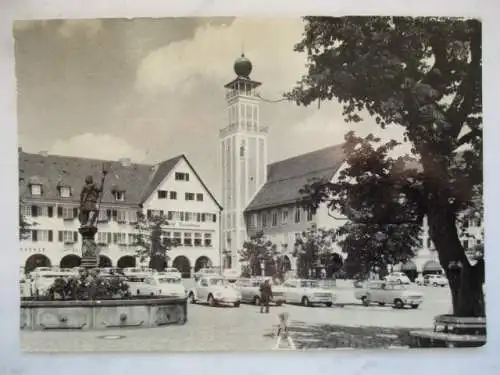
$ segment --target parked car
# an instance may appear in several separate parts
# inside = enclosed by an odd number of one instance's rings
[[[409,278],[402,272],[393,272],[385,277],[384,280],[388,282],[393,282],[401,284],[405,284],[407,285],[411,284],[411,282]]]
[[[235,288],[240,291],[241,295],[241,301],[244,303],[251,303],[256,305],[260,305],[261,299],[260,287],[264,280],[260,279],[255,279],[241,278],[234,283]],[[272,285],[273,298],[271,303],[278,306],[282,305],[285,301],[284,296],[284,290],[283,286],[279,285]]]
[[[172,267],[170,268],[165,268],[164,271],[158,272],[161,274],[165,274],[172,275],[179,278],[182,278],[182,274],[181,273],[177,268],[172,268]]]
[[[187,293],[181,278],[171,274],[152,274],[152,275],[145,277],[142,282],[134,283],[134,289],[130,292],[139,295],[148,295],[153,296],[158,295],[162,296],[185,297]]]
[[[203,268],[199,270],[194,274],[194,277],[197,282],[201,277],[206,276],[220,276],[216,269],[212,268]]]
[[[35,272],[31,273],[31,280],[32,278],[31,287],[31,294],[35,296],[41,295],[45,294],[54,283],[56,279],[61,278],[67,278],[71,276],[69,273],[65,272],[56,271],[48,270],[38,270]]]
[[[356,288],[363,288],[365,285],[367,281],[365,280],[355,280],[353,283],[353,287]]]
[[[240,272],[237,271],[233,269],[227,269],[223,271],[223,276],[230,282],[236,282],[240,277]]]
[[[420,278],[419,276],[416,281],[417,285],[422,285],[427,286],[431,285],[435,287],[439,286],[444,287],[448,285],[448,280],[445,276],[437,274],[428,274]]]
[[[321,304],[331,307],[336,299],[336,295],[331,290],[323,289],[318,280],[297,279],[286,280],[284,284],[284,298],[287,303],[297,303],[306,306]]]
[[[28,278],[22,277],[20,280],[20,296],[23,297],[30,297],[31,295],[31,280]]]
[[[423,294],[410,289],[404,284],[394,283],[383,281],[377,281],[379,280],[369,282],[366,287],[360,290],[356,290],[354,293],[354,297],[362,302],[366,307],[372,303],[377,303],[381,306],[388,304],[392,305],[396,308],[402,308],[407,305],[408,305],[415,309],[423,302]]]
[[[215,306],[219,304],[231,304],[235,307],[239,307],[241,302],[241,294],[233,285],[229,283],[227,279],[221,276],[215,275],[207,275],[199,278],[195,283],[195,287],[188,292],[188,298],[191,303],[207,303],[211,306]]]

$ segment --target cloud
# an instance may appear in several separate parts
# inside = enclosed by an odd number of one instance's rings
[[[58,33],[63,37],[70,38],[78,34],[82,34],[88,37],[92,37],[98,33],[102,26],[102,20],[64,20],[58,29]]]
[[[243,51],[253,64],[252,78],[264,82],[263,93],[274,96],[289,90],[300,77],[300,72],[305,72],[305,55],[293,51],[293,47],[301,38],[304,26],[302,20],[297,18],[263,19],[239,18],[229,25],[216,25],[206,24],[197,28],[192,39],[172,43],[149,53],[141,62],[137,70],[136,87],[141,93],[173,92],[185,94],[190,93],[196,86],[192,84],[194,78],[202,76],[217,82],[227,82],[234,77],[232,63]]]
[[[84,133],[64,140],[60,139],[56,140],[49,151],[50,154],[54,154],[81,157],[109,160],[117,160],[121,158],[129,158],[134,161],[139,162],[143,162],[146,157],[146,152],[133,147],[123,139],[105,134]]]

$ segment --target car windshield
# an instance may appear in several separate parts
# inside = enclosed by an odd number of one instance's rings
[[[163,277],[158,279],[159,283],[177,284],[181,284],[181,279],[175,278],[171,278]]]
[[[320,286],[318,281],[312,280],[303,280],[300,282],[300,286],[302,287],[309,288],[319,288]]]
[[[212,278],[214,279],[210,279],[210,285],[227,285],[227,281],[226,279],[218,278]]]

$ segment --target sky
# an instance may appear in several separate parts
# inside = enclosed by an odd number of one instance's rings
[[[25,152],[47,151],[54,154],[116,160],[126,157],[141,163],[155,163],[184,153],[216,196],[220,196],[221,178],[217,157],[218,131],[227,124],[224,84],[235,78],[233,63],[243,51],[253,64],[252,78],[263,83],[260,92],[262,97],[271,101],[281,98],[306,72],[306,56],[292,50],[301,39],[305,23],[300,18],[143,18],[136,19],[19,21],[14,24],[15,61],[18,95],[18,142]],[[286,101],[277,103],[263,102],[261,106],[261,124],[269,126],[268,151],[269,163],[342,142],[345,133],[351,129],[361,136],[372,132],[386,139],[401,139],[401,128],[396,126],[381,130],[370,117],[360,124],[344,123],[341,106],[335,101],[304,107]]]

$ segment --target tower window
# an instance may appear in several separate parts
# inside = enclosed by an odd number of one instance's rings
[[[245,142],[243,139],[240,146],[240,157],[244,157],[245,155]]]

